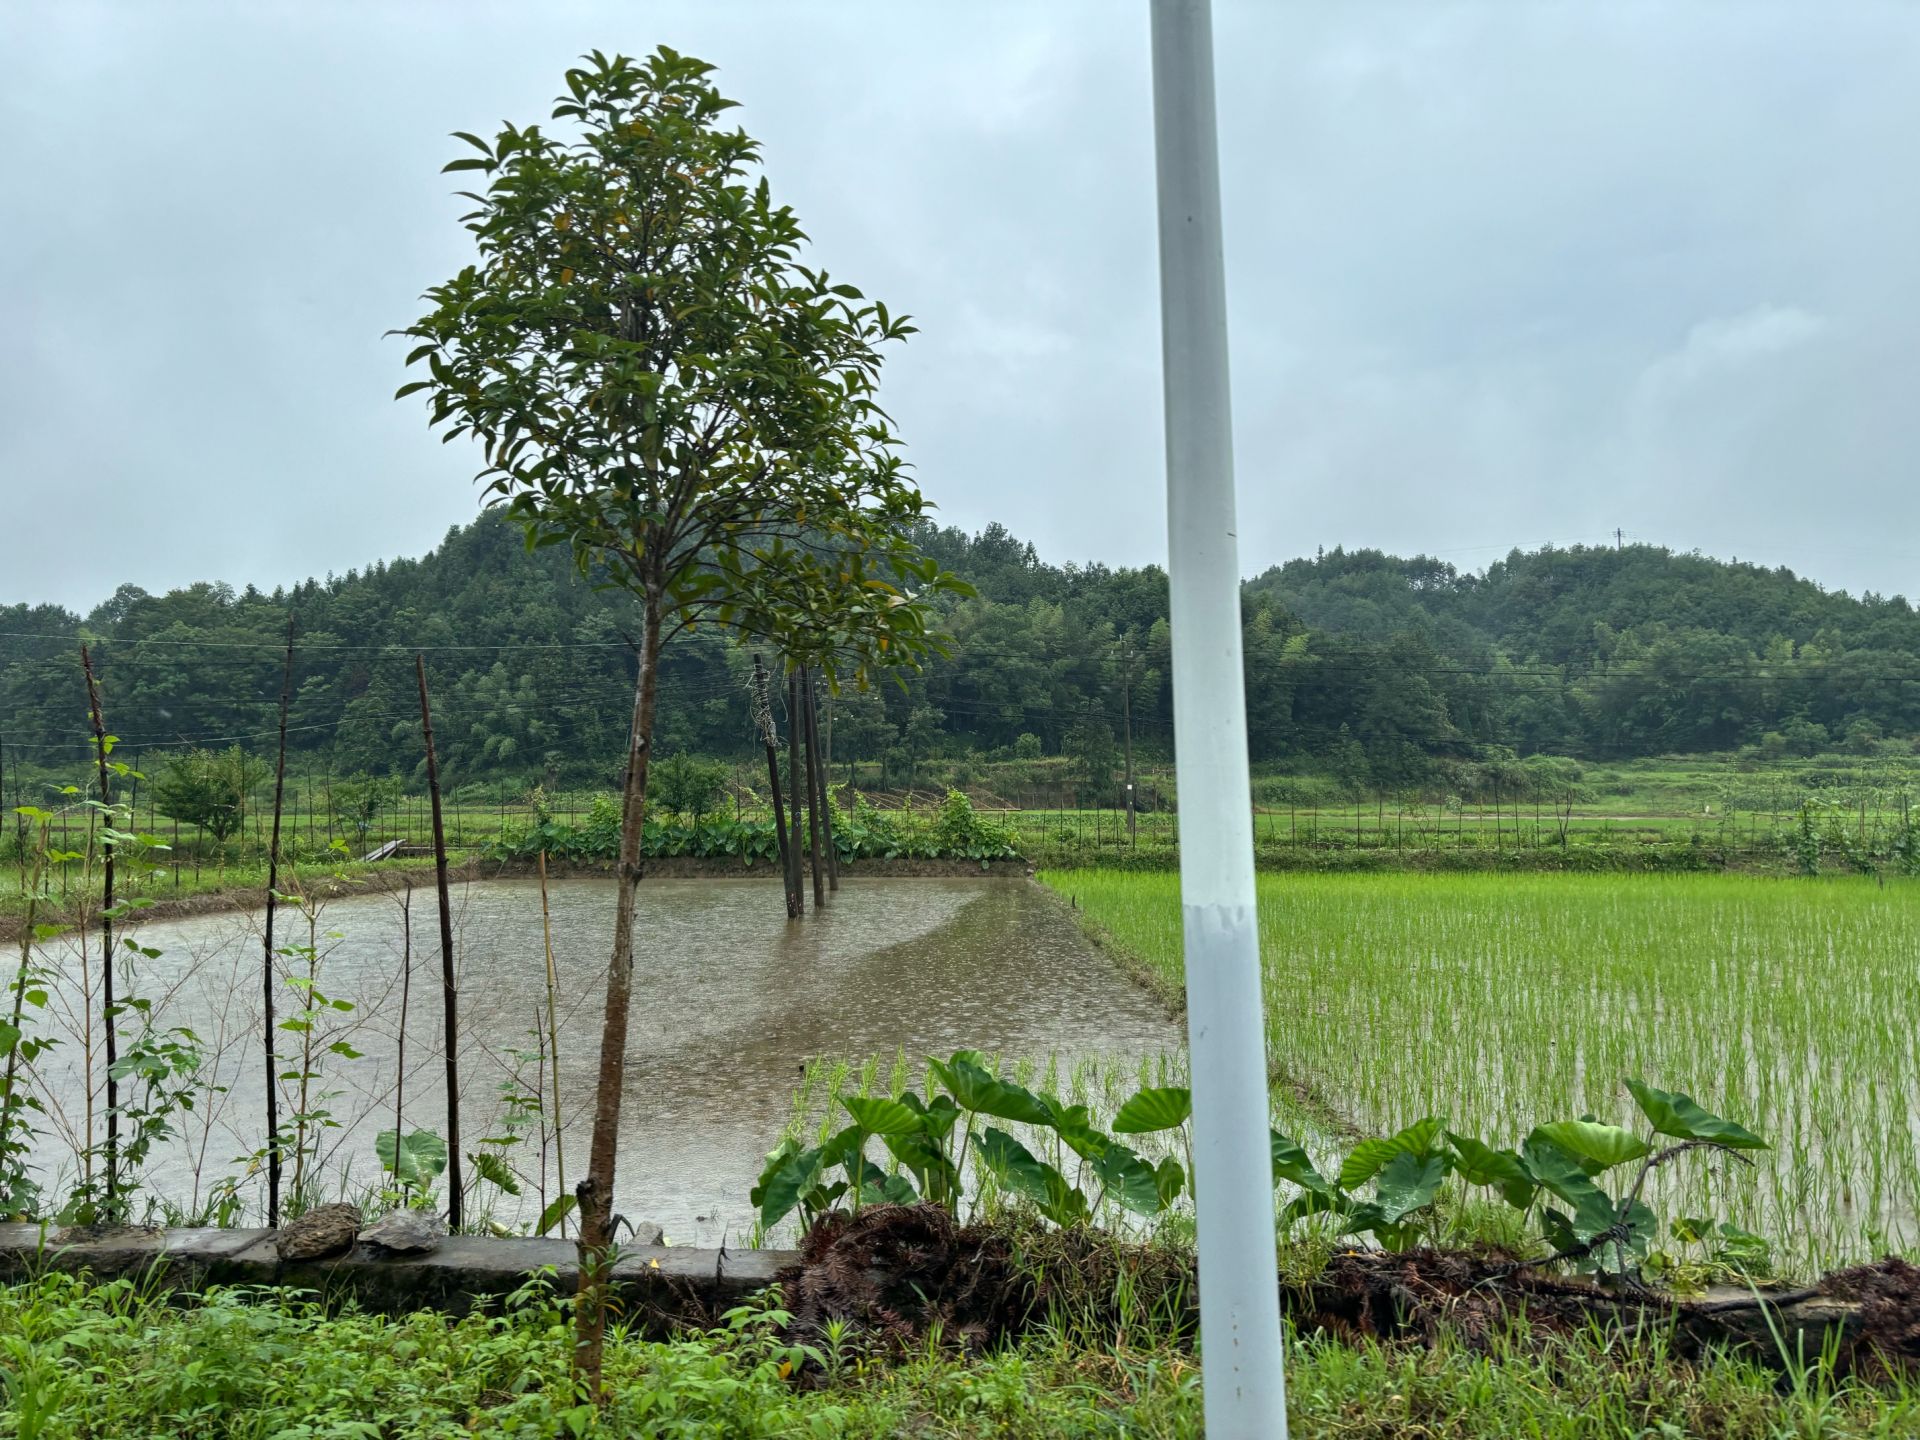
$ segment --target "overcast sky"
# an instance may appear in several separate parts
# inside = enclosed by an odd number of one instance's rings
[[[924,487],[949,524],[1005,523],[1053,560],[1158,561],[1165,547],[1147,24],[1144,4],[670,4],[6,3],[0,5],[0,526],[0,598],[91,606],[124,580],[157,590],[202,578],[272,584],[422,551],[476,512],[475,451],[439,445],[414,402],[393,403],[405,346],[381,334],[418,316],[418,295],[471,257],[442,162],[462,152],[446,132],[544,119],[565,67],[586,48],[642,52],[662,42],[711,60],[828,270],[915,316],[923,330],[890,361],[884,388]],[[1476,569],[1513,547],[1628,537],[1785,564],[1839,588],[1920,594],[1920,166],[1920,9],[1903,3],[1217,3],[1216,13],[1243,566],[1248,573],[1324,544],[1427,551]]]

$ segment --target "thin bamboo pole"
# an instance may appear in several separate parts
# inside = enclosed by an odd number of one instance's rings
[[[430,802],[441,942],[446,1088],[446,1142],[448,1158],[448,1228],[457,1232],[463,1222],[463,1186],[459,1107],[459,1096],[457,991],[447,858],[438,770],[423,654],[416,654],[416,662]]]
[[[274,942],[286,758],[286,736],[294,650],[295,618],[289,614],[282,683],[278,714],[278,736],[273,813],[263,937],[262,977],[264,1076],[268,1170],[267,1227],[278,1227],[282,1160],[279,1134],[274,1006]]]
[[[101,846],[103,861],[103,896],[101,918],[101,1015],[104,1033],[106,1117],[106,1194],[110,1209],[118,1194],[118,1091],[115,1023],[117,1008],[114,996],[112,962],[115,877],[115,845],[103,832]],[[95,745],[102,820],[112,801],[107,757],[109,748],[104,726],[98,686],[87,645],[82,644],[81,653],[88,694],[91,726]]]

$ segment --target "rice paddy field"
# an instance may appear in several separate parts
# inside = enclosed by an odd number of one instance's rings
[[[1751,1169],[1721,1161],[1659,1173],[1668,1210],[1697,1201],[1771,1239],[1782,1268],[1806,1273],[1888,1252],[1920,1249],[1920,884],[1857,878],[1812,880],[1730,876],[1593,876],[1261,875],[1259,903],[1269,1054],[1280,1092],[1305,1090],[1328,1118],[1318,1147],[1334,1148],[1343,1132],[1384,1133],[1431,1114],[1492,1142],[1516,1144],[1536,1122],[1588,1115],[1641,1128],[1622,1081],[1631,1077],[1686,1094],[1771,1141]],[[1080,909],[1088,926],[1171,994],[1182,984],[1178,876],[1069,869],[1039,877]]]

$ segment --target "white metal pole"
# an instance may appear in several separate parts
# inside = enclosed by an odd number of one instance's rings
[[[1178,817],[1193,1120],[1206,1433],[1215,1440],[1270,1440],[1287,1434],[1268,1128],[1269,1113],[1250,810],[1221,219],[1209,0],[1153,0],[1151,12],[1160,252]]]

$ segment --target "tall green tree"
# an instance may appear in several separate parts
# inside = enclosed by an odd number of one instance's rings
[[[165,816],[196,827],[221,846],[241,828],[254,791],[267,775],[267,764],[236,745],[223,751],[196,749],[170,759],[153,784],[153,798],[156,809]]]
[[[569,544],[578,565],[633,593],[642,610],[624,788],[615,922],[588,1174],[579,1184],[581,1283],[576,1360],[588,1388],[598,1394],[617,1141],[631,992],[635,898],[662,651],[675,635],[706,623],[765,640],[832,675],[917,662],[934,647],[925,592],[958,587],[912,541],[928,507],[904,474],[894,430],[875,398],[883,345],[912,333],[905,319],[799,262],[806,237],[790,209],[773,201],[755,141],[723,118],[732,105],[710,81],[711,66],[663,47],[642,61],[595,52],[568,74],[552,115],[560,133],[509,124],[491,140],[458,135],[475,152],[447,166],[486,178],[466,221],[480,258],[427,296],[432,309],[404,333],[418,342],[407,359],[429,371],[398,394],[425,392],[446,440],[469,434],[485,444],[484,490],[524,526],[529,545]]]

